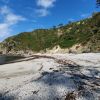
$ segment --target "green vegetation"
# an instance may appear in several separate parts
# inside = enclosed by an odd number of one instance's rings
[[[72,22],[67,25],[60,24],[58,27],[54,27],[50,29],[39,29],[32,32],[25,32],[12,37],[7,38],[7,39],[2,42],[3,47],[6,47],[8,51],[8,52],[12,50],[16,51],[23,50],[31,50],[37,52],[44,50],[44,51],[48,48],[52,49],[54,46],[58,45],[62,48],[69,48],[76,44],[77,43],[82,44],[83,46],[87,45],[89,49],[91,49],[92,52],[99,52],[100,50],[100,12],[93,14],[91,18],[89,18],[76,22]],[[63,33],[59,35],[58,35],[59,33]],[[57,31],[60,30],[60,32]]]

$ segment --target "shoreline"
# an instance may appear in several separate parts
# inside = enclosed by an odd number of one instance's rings
[[[60,53],[54,53],[56,54],[48,53],[43,53],[45,54],[39,53],[35,53],[37,54],[34,54],[30,56],[23,56],[15,55],[17,56],[10,54],[12,55],[9,54],[5,55],[7,54],[0,55],[0,65],[8,64],[20,62],[27,61],[37,58],[42,58],[40,57],[48,58],[53,55],[82,55],[91,54],[89,55],[94,54],[99,54],[100,56],[100,53],[82,53],[78,54],[72,53],[64,53],[66,54]],[[7,60],[8,57],[8,62]],[[10,58],[12,59],[9,59]],[[1,59],[2,59],[2,60],[1,61]]]
[[[59,99],[57,100],[65,100],[66,97],[69,93],[71,96],[72,92],[74,96],[75,94],[75,100],[99,100],[98,98],[100,97],[100,93],[98,90],[100,87],[100,54],[92,53],[85,54],[87,53],[84,54],[38,54],[33,56],[35,57],[29,57],[32,59],[26,58],[27,60],[26,62],[24,58],[24,61],[0,65],[0,100],[8,100],[8,99],[13,97],[14,98],[10,100],[33,100],[34,97],[34,100],[56,100],[58,97]]]

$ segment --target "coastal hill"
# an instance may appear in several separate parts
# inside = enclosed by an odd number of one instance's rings
[[[34,53],[41,52],[47,52],[51,50],[55,50],[59,52],[61,51],[61,50],[65,52],[77,53],[90,52],[100,52],[100,12],[94,14],[89,18],[87,18],[80,21],[74,22],[70,22],[66,25],[60,24],[57,26],[52,27],[54,28],[48,29],[38,29],[31,32],[24,32],[14,36],[10,37],[6,39],[2,42],[0,44],[0,53],[6,54],[9,53],[27,53],[36,52]]]

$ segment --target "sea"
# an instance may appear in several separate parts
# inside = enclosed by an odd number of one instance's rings
[[[0,65],[5,64],[9,64],[11,62],[15,62],[15,61],[23,58],[25,57],[19,56],[7,55],[0,55]]]

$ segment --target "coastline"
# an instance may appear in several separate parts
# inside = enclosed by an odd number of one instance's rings
[[[31,57],[25,58],[24,61],[0,65],[0,100],[33,100],[34,97],[34,100],[57,100],[58,97],[59,99],[60,100],[67,100],[65,99],[68,95],[69,94],[75,97],[75,100],[99,100],[98,98],[100,97],[100,93],[98,90],[100,87],[100,61],[100,53],[85,53],[83,54],[38,54],[34,55]]]
[[[18,60],[25,58],[24,56],[18,56],[10,55],[2,54],[4,55],[0,55],[0,65],[10,63],[12,63]]]

